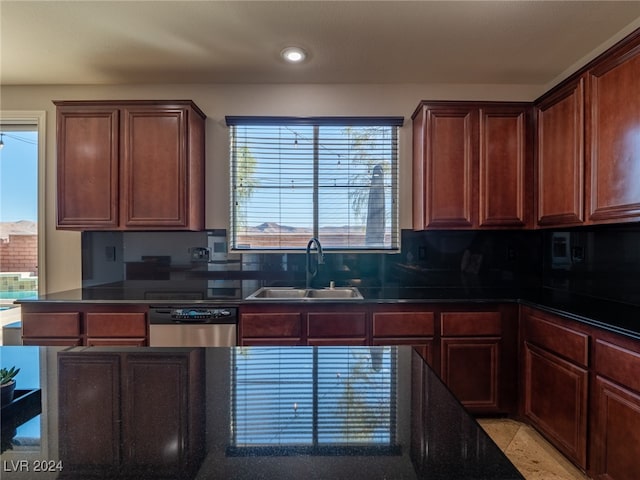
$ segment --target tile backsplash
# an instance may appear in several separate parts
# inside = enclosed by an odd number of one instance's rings
[[[402,251],[396,254],[376,253],[327,253],[316,282],[321,286],[335,280],[337,285],[355,282],[366,285],[401,284],[405,282],[435,286],[454,286],[461,282],[461,275],[475,279],[478,284],[494,286],[503,282],[539,282],[540,264],[540,236],[537,232],[477,231],[461,231],[416,232],[405,229],[402,233]],[[225,234],[224,229],[206,232],[83,232],[83,287],[129,280],[171,281],[198,278],[219,278],[225,275],[262,278],[262,283],[287,284],[305,282],[305,253],[226,254],[219,245],[224,245]]]
[[[437,287],[453,287],[460,286],[533,288],[544,287],[640,305],[640,224],[593,227],[582,227],[564,230],[490,231],[402,231],[401,252],[396,254],[373,253],[363,254],[327,253],[315,286],[325,286],[334,280],[337,285],[356,283],[363,286],[418,285]],[[255,286],[303,284],[305,280],[305,253],[226,254],[225,230],[200,232],[83,232],[83,287],[136,280],[163,282],[210,282],[226,289],[225,279],[255,279]]]

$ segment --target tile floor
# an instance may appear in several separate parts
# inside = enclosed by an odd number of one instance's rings
[[[478,419],[479,423],[493,440],[499,446],[527,480],[584,480],[589,478],[569,461],[552,446],[533,428],[525,424],[509,419]]]

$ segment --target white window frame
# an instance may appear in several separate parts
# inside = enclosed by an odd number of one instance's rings
[[[229,246],[231,251],[249,253],[293,253],[303,251],[305,246],[296,247],[290,246],[273,247],[240,245],[236,240],[238,216],[236,209],[236,187],[239,181],[236,175],[236,164],[234,156],[238,150],[234,135],[234,128],[244,125],[251,126],[269,126],[278,127],[294,125],[316,126],[325,127],[331,126],[358,127],[381,126],[390,127],[394,130],[391,142],[395,156],[392,160],[389,175],[391,175],[391,198],[389,211],[387,217],[390,224],[390,240],[388,245],[382,245],[374,244],[369,247],[362,245],[351,247],[338,247],[322,244],[326,251],[354,253],[398,253],[400,249],[399,186],[399,132],[404,120],[403,117],[268,117],[246,116],[227,116],[226,120],[230,130],[230,193]],[[314,155],[314,162],[313,213],[313,231],[309,233],[309,237],[322,237],[318,229],[318,203],[317,198],[318,186],[316,180],[319,158]]]

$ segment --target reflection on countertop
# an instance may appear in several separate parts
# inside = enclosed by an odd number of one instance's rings
[[[421,358],[409,347],[259,347],[168,349],[43,347],[33,361],[46,381],[42,386],[42,436],[38,453],[16,446],[1,457],[15,465],[35,454],[63,469],[37,478],[84,478],[93,474],[116,478],[255,479],[324,478],[377,479],[469,479],[473,478],[516,479],[523,478]],[[3,479],[32,479],[33,472],[15,470],[3,473]]]

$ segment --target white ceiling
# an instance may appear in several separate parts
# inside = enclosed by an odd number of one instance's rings
[[[0,0],[0,85],[188,83],[429,83],[546,85],[574,65],[587,59],[617,36],[640,24],[640,1],[330,1],[22,1]],[[282,47],[299,44],[309,52],[309,60],[302,65],[286,65],[279,56]]]

